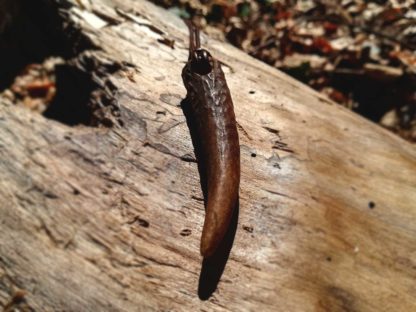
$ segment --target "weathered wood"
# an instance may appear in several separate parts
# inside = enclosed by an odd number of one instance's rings
[[[204,216],[203,202],[191,139],[180,104],[186,93],[179,74],[187,58],[187,28],[177,17],[144,1],[123,0],[91,1],[92,5],[80,6],[84,1],[38,1],[37,13],[59,2],[64,26],[72,31],[68,44],[73,47],[70,54],[51,49],[42,57],[59,56],[63,62],[60,88],[82,77],[79,91],[69,88],[54,105],[56,111],[49,114],[54,120],[14,104],[3,95],[0,102],[0,304],[10,310],[13,306],[36,311],[330,311],[416,311],[415,287],[416,269],[416,147],[335,104],[298,82],[226,44],[203,37],[203,43],[224,65],[239,125],[242,163],[239,220],[233,247],[216,291],[209,296],[221,271],[221,264],[205,264],[202,275],[199,242]],[[58,111],[69,95],[86,97],[78,100],[89,107],[88,119],[69,122]],[[73,35],[75,24],[82,31]],[[176,41],[172,49],[169,40]]]

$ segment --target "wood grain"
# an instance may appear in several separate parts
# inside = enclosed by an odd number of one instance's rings
[[[187,28],[177,17],[144,1],[123,0],[91,1],[91,6],[79,7],[84,1],[41,1],[41,8],[60,3],[66,27],[78,27],[79,33],[68,42],[79,47],[74,54],[60,55],[71,68],[87,73],[94,83],[91,101],[97,123],[70,126],[14,104],[5,95],[0,98],[0,304],[4,307],[10,303],[29,311],[416,311],[415,291],[416,265],[416,151],[415,147],[332,102],[276,70],[255,60],[227,44],[209,39],[208,47],[213,55],[227,65],[224,69],[233,98],[241,145],[241,174],[239,219],[233,247],[216,291],[209,296],[209,270],[201,273],[199,242],[204,216],[204,208],[192,143],[180,104],[186,93],[179,74],[187,58]],[[24,290],[24,298],[15,304],[13,298],[19,290]],[[174,41],[174,49],[164,43],[163,38]]]

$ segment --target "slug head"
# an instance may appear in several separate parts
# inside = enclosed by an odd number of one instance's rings
[[[199,48],[199,49],[194,50],[191,56],[191,67],[192,71],[200,75],[204,75],[208,74],[212,71],[214,64],[213,58],[207,50]]]

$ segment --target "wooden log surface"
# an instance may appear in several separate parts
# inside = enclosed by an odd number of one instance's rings
[[[145,1],[121,0],[74,1],[23,1],[13,8],[22,23],[32,23],[29,29],[45,40],[25,38],[21,47],[29,56],[34,46],[44,46],[39,64],[55,56],[62,61],[55,67],[57,99],[43,115],[16,104],[6,96],[0,97],[0,306],[9,311],[15,308],[28,311],[416,311],[416,151],[415,147],[374,124],[337,105],[300,83],[229,45],[203,36],[203,45],[222,61],[234,102],[241,144],[241,178],[239,215],[231,252],[212,262],[203,262],[198,251],[204,215],[204,204],[189,131],[180,105],[185,93],[180,74],[187,58],[188,34],[184,23],[172,14]],[[56,48],[55,41],[67,49]]]

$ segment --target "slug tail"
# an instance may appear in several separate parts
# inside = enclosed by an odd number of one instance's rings
[[[204,224],[202,233],[200,250],[201,254],[204,258],[209,258],[214,254],[222,242],[228,230],[232,217],[236,200],[233,195],[231,198],[224,196],[218,192],[214,198],[208,198],[208,202],[206,212]]]
[[[218,218],[211,213],[211,214],[207,212],[202,233],[200,250],[201,254],[204,258],[208,258],[212,256],[217,249],[219,244],[222,240],[223,236],[225,235],[224,230],[218,223]]]

